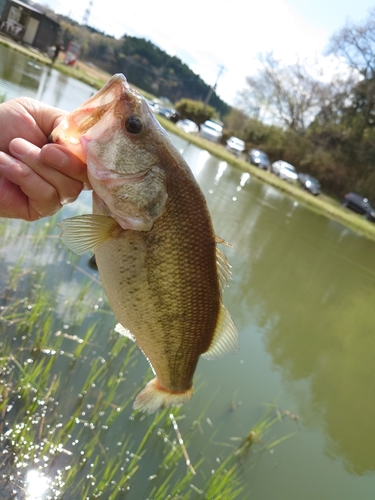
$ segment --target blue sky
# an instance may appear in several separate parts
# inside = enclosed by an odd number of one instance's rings
[[[313,25],[319,26],[324,30],[331,32],[341,28],[344,25],[347,18],[357,22],[363,20],[366,16],[369,8],[375,7],[375,2],[366,0],[331,0],[325,1],[319,0],[315,1],[307,0],[290,0],[286,3],[302,17],[307,20]]]
[[[369,10],[375,3],[369,0],[266,0],[249,2],[244,0],[190,0],[184,3],[173,0],[139,0],[121,3],[117,0],[92,0],[89,24],[100,30],[117,37],[127,34],[148,39],[167,52],[180,58],[210,85],[214,84],[221,65],[226,67],[217,85],[217,92],[227,103],[232,104],[237,92],[245,87],[245,78],[256,71],[259,53],[273,50],[276,57],[288,62],[295,62],[297,55],[301,58],[321,57],[331,35],[345,25],[346,21],[360,22],[366,18]],[[55,11],[67,15],[80,22],[91,0],[45,0]]]

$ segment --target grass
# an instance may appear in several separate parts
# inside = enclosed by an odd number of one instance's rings
[[[82,272],[84,264],[73,257],[56,236],[55,217],[50,225],[41,220],[33,225],[0,219],[1,242],[0,287],[0,433],[0,485],[1,499],[24,498],[33,481],[47,488],[45,499],[93,499],[148,498],[153,500],[170,498],[243,499],[247,464],[256,459],[251,451],[265,449],[264,436],[272,427],[280,441],[280,413],[270,409],[247,433],[256,433],[258,439],[249,446],[249,439],[245,436],[236,442],[228,438],[225,443],[214,442],[218,427],[202,437],[200,433],[210,402],[192,423],[185,407],[166,409],[150,416],[131,410],[135,395],[151,374],[135,344],[113,332],[116,320],[108,307],[95,271]]]

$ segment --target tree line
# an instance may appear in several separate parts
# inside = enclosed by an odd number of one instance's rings
[[[48,14],[60,23],[60,41],[66,47],[71,40],[75,42],[81,46],[81,58],[94,64],[112,74],[120,72],[125,74],[129,82],[137,87],[158,97],[167,97],[173,102],[186,98],[204,102],[210,90],[210,86],[204,82],[200,76],[196,74],[184,63],[178,57],[169,55],[154,44],[146,39],[125,35],[119,39],[112,37],[89,26],[83,26],[67,17],[56,14],[51,11]],[[231,107],[221,99],[214,91],[210,99],[210,105],[214,107],[220,115],[227,115]]]

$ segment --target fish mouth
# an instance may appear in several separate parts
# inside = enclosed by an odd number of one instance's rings
[[[89,177],[98,181],[103,182],[114,185],[118,183],[133,183],[140,182],[145,179],[145,178],[152,169],[153,168],[148,168],[143,171],[135,173],[120,173],[122,172],[93,168],[94,172],[90,171],[92,169],[89,169]]]

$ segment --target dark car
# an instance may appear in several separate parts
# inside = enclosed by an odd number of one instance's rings
[[[298,176],[298,180],[300,184],[303,188],[311,193],[315,196],[319,195],[321,192],[321,186],[318,180],[311,176],[307,174],[303,173],[299,173]]]
[[[365,218],[372,221],[375,221],[375,210],[370,204],[367,198],[361,196],[355,193],[349,193],[344,196],[342,203],[343,206],[351,209],[360,214],[364,215]]]
[[[268,169],[270,165],[270,161],[267,155],[267,154],[260,150],[256,149],[251,149],[249,153],[248,152],[247,162],[248,162],[265,170],[269,170]]]

